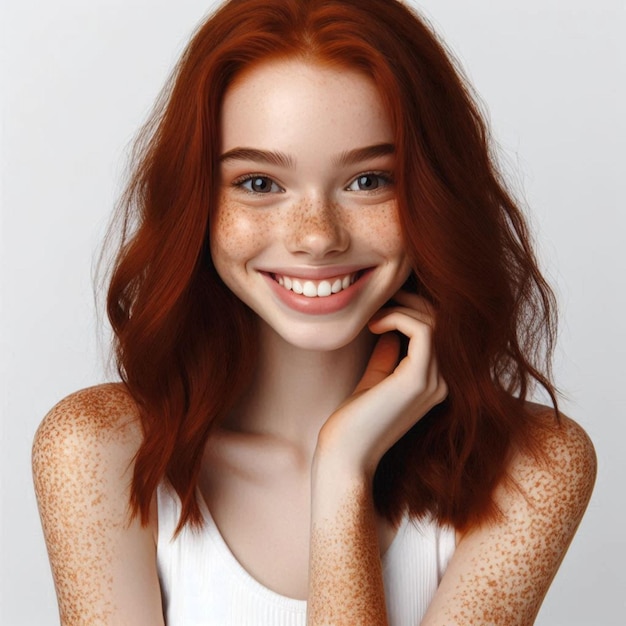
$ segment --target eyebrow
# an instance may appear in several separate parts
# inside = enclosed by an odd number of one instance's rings
[[[234,160],[252,161],[271,164],[286,168],[293,169],[295,165],[294,160],[289,156],[281,152],[275,151],[267,151],[253,148],[237,147],[221,155],[220,162],[224,162]]]
[[[341,153],[334,163],[336,166],[340,167],[352,165],[377,157],[390,155],[395,153],[395,145],[388,143],[383,143],[352,150]]]
[[[238,160],[251,161],[270,164],[290,169],[295,169],[295,159],[289,155],[278,151],[269,151],[245,147],[237,147],[221,155],[220,160],[223,163],[227,161]],[[383,143],[343,152],[332,163],[337,167],[343,167],[355,164],[373,158],[390,155],[395,153],[395,148],[393,144],[387,143]]]

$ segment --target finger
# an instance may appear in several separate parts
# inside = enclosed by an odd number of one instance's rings
[[[373,351],[365,371],[355,390],[355,393],[361,392],[371,388],[383,380],[393,372],[400,354],[400,342],[398,337],[393,333],[385,333],[379,338]]]
[[[380,334],[391,331],[396,330],[410,338],[417,332],[424,329],[432,331],[432,319],[428,316],[421,312],[404,307],[395,307],[390,309],[384,309],[378,312],[371,319],[368,323],[368,328],[375,334]]]
[[[398,290],[391,299],[405,306],[419,310],[434,316],[435,311],[432,303],[424,297],[419,295],[402,290]]]
[[[432,328],[434,325],[434,321],[431,315],[422,310],[418,310],[404,306],[397,306],[380,310],[372,319],[380,319],[385,315],[389,315],[390,313],[397,312],[409,316],[417,321],[427,325]]]
[[[444,401],[448,395],[448,386],[440,371],[436,355],[433,350],[428,369],[427,384],[427,388],[433,400],[433,406]]]
[[[397,331],[409,338],[407,353],[412,369],[416,368],[423,373],[426,379],[428,378],[428,367],[434,356],[432,344],[432,329],[428,321],[423,320],[419,314],[414,311],[410,314],[400,310],[392,310],[392,311],[370,322],[368,326],[371,332],[378,334],[387,333],[391,331]],[[397,367],[402,370],[410,365],[403,360]]]

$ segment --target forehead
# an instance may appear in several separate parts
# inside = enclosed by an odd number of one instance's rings
[[[229,88],[224,97],[222,115],[222,151],[240,146],[269,147],[289,151],[299,150],[305,145],[327,151],[344,149],[393,141],[393,135],[388,116],[375,83],[363,73],[348,69],[331,68],[314,62],[297,60],[282,60],[261,63],[244,72]]]

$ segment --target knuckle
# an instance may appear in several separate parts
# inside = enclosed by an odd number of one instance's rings
[[[438,387],[436,392],[436,396],[438,400],[438,402],[442,402],[447,398],[449,390],[447,384],[443,381],[439,381]]]

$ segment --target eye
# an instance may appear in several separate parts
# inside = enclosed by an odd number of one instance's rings
[[[280,186],[269,177],[260,175],[248,175],[233,182],[233,186],[243,189],[249,193],[260,194],[279,193],[284,191]]]
[[[367,172],[360,175],[356,178],[347,186],[346,190],[351,191],[375,191],[392,184],[392,180],[391,175],[379,172]]]

